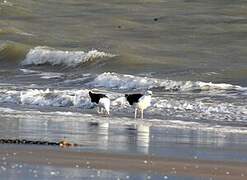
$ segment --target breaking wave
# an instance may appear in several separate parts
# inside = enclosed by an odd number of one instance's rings
[[[145,77],[136,76],[123,74],[114,73],[106,72],[108,73],[103,73],[97,76],[92,82],[88,83],[89,86],[96,87],[101,87],[115,89],[126,90],[130,90],[134,89],[141,90],[157,88],[162,88],[162,90],[169,91],[190,91],[199,90],[203,91],[216,90],[241,90],[246,89],[240,86],[222,83],[216,83],[196,81],[197,82],[189,81],[177,81],[161,79]]]
[[[10,2],[6,0],[4,0],[0,2],[0,6],[12,6],[14,5]]]
[[[13,35],[28,36],[33,36],[33,34],[26,32],[23,31],[19,29],[13,27],[9,27],[7,28],[0,28],[0,35]]]
[[[242,122],[246,122],[247,112],[247,107],[244,103],[224,102],[218,101],[211,99],[210,101],[202,99],[198,99],[195,102],[192,97],[192,99],[177,99],[176,96],[165,97],[159,96],[161,97],[153,97],[151,105],[146,111],[145,109],[145,114],[150,114],[147,116],[157,117],[161,119],[166,119],[167,117],[175,119],[199,121],[205,120],[220,122],[224,123],[241,121]],[[91,102],[90,98],[88,94],[89,90],[87,89],[80,90],[74,89],[65,90],[35,89],[18,90],[0,89],[0,103],[14,104],[19,105],[33,105],[41,107],[77,107],[83,109],[88,109],[94,106]],[[108,92],[107,93],[111,100],[111,111],[123,113],[124,112],[128,114],[133,114],[133,109],[128,103],[124,97],[124,93]]]
[[[109,53],[101,52],[97,50],[92,50],[88,52],[78,51],[66,51],[58,50],[47,47],[41,46],[39,46],[32,49],[27,53],[26,58],[22,61],[21,65],[40,65],[44,64],[57,65],[63,65],[71,67],[75,67],[79,65],[96,59],[105,58],[109,58],[114,57],[114,55]]]
[[[9,90],[3,89],[1,90],[0,91],[0,102],[3,103],[12,103],[26,105],[48,106],[61,107],[67,107],[72,106],[79,107],[88,108],[92,106],[92,104],[89,98],[88,97],[88,90],[52,90],[48,89],[44,90],[34,89],[29,89],[21,91],[13,90]]]
[[[26,45],[14,42],[8,41],[0,44],[0,60],[3,61],[5,62],[3,63],[8,63],[18,62],[18,60],[23,59],[28,51],[29,47]],[[19,63],[15,63],[17,64]]]

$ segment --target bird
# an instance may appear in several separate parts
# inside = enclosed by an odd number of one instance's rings
[[[151,101],[152,91],[148,91],[144,94],[139,93],[135,94],[125,94],[125,97],[129,104],[135,108],[135,113],[134,117],[136,120],[137,116],[138,110],[141,112],[141,119],[143,119],[143,113],[144,109],[145,109],[151,105]]]
[[[110,116],[110,99],[104,94],[92,93],[94,92],[89,91],[89,95],[91,99],[91,102],[97,104],[98,108],[97,113],[98,111],[98,114],[106,112],[108,116],[109,114]]]

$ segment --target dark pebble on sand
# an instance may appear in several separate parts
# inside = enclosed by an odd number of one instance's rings
[[[98,126],[100,124],[97,122],[90,122],[89,125],[92,126]]]
[[[66,141],[57,142],[41,141],[36,141],[21,139],[0,139],[0,144],[25,144],[40,145],[45,145],[56,146],[60,146],[60,145],[68,147],[71,146],[80,146],[77,144],[73,144]]]

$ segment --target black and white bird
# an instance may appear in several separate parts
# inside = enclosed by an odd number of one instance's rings
[[[108,114],[106,115],[110,115],[110,99],[104,94],[92,93],[94,92],[89,91],[89,95],[91,99],[91,102],[97,104],[98,108],[97,112],[100,114],[100,113],[104,113],[104,111]]]
[[[135,119],[136,119],[138,111],[139,110],[141,114],[141,119],[143,119],[143,113],[144,109],[145,109],[151,105],[151,101],[152,91],[148,91],[144,94],[125,94],[125,96],[126,100],[130,103],[129,104],[135,108],[135,117],[134,115]]]

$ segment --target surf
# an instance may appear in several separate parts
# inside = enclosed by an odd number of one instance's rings
[[[93,81],[88,83],[88,86],[97,87],[97,88],[101,87],[110,89],[129,90],[138,90],[155,89],[159,89],[165,91],[204,91],[227,90],[245,90],[246,88],[236,85],[229,84],[225,83],[217,83],[197,81],[177,81],[166,79],[161,79],[149,77],[132,75],[126,74],[121,74],[113,72],[104,72],[106,73],[99,74]]]
[[[70,67],[75,67],[81,64],[96,60],[96,59],[109,58],[114,57],[115,55],[96,50],[91,50],[87,52],[81,51],[67,51],[59,50],[45,46],[37,46],[39,47],[32,48],[27,54],[25,58],[21,63],[21,65],[41,65],[48,64],[53,66],[58,65],[64,65]]]

